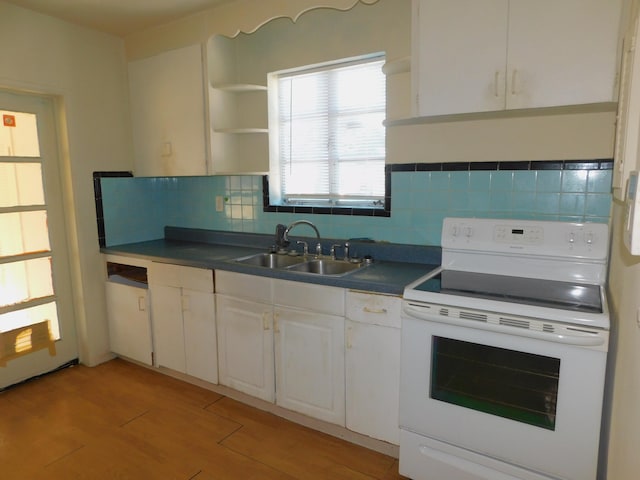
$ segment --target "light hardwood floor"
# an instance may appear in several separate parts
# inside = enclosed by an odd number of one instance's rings
[[[0,394],[0,478],[16,480],[31,479],[137,479],[211,480],[216,479],[400,479],[396,459],[312,430],[213,392],[121,360],[117,359],[93,368],[75,366],[20,385]]]

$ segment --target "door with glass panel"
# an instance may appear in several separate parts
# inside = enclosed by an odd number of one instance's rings
[[[77,350],[64,210],[53,102],[45,97],[18,94],[0,90],[0,225],[0,388],[52,370],[76,358]]]

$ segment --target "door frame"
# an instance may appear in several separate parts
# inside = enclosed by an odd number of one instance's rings
[[[69,363],[76,363],[78,358],[78,344],[74,286],[72,274],[77,266],[77,260],[73,260],[69,242],[71,235],[69,214],[73,216],[72,202],[62,154],[63,139],[60,134],[58,103],[53,96],[25,93],[16,90],[0,88],[0,106],[4,109],[36,114],[42,166],[43,184],[49,228],[50,247],[52,254],[52,271],[61,339],[55,342],[55,356],[51,356],[48,350],[38,350],[9,361],[6,366],[0,368],[0,389],[59,368]]]

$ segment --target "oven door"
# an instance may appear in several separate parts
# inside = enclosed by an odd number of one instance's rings
[[[563,335],[546,335],[544,331],[524,331],[515,326],[485,325],[475,319],[448,319],[437,314],[438,309],[405,301],[402,322],[402,352],[400,396],[400,426],[404,430],[548,475],[568,479],[593,479],[596,475],[606,353],[607,331],[599,338],[577,332],[576,339]]]

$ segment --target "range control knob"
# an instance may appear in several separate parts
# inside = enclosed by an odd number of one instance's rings
[[[595,237],[593,233],[594,232],[586,232],[584,239],[585,239],[586,244],[590,246],[594,244],[595,242]]]

